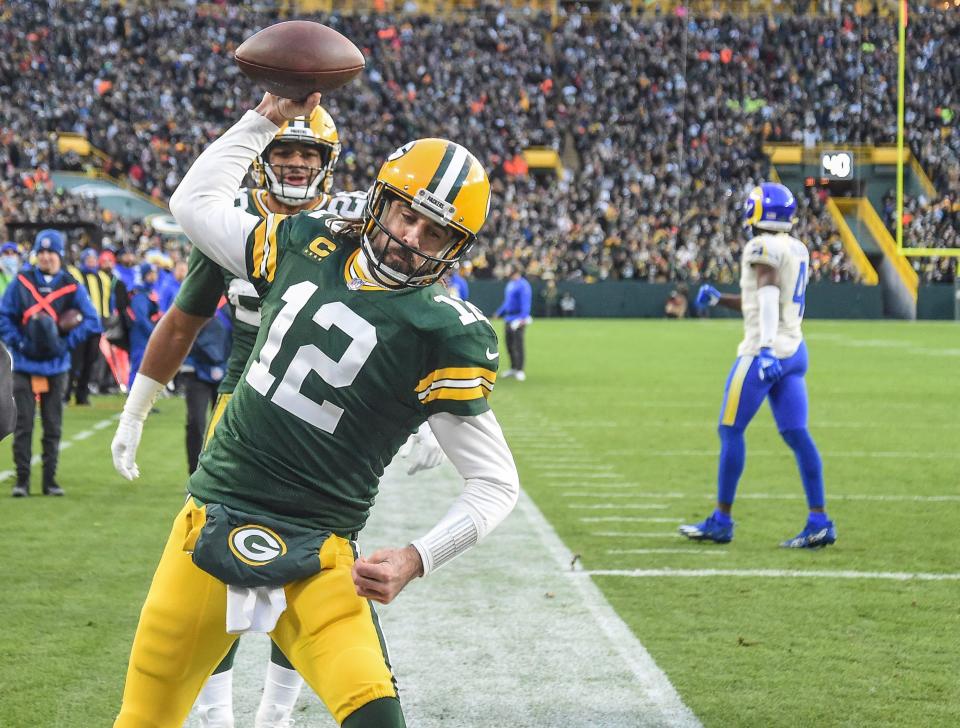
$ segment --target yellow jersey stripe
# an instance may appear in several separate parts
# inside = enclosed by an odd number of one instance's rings
[[[434,371],[420,381],[415,389],[417,393],[423,392],[429,388],[439,380],[473,380],[477,378],[482,378],[492,387],[496,379],[496,373],[488,369],[480,367],[453,367],[439,369]]]
[[[273,214],[268,218],[270,230],[268,234],[268,247],[265,273],[265,277],[268,282],[272,282],[276,273],[277,255],[278,244],[277,243],[277,237],[279,224],[288,216],[280,214]]]
[[[735,424],[743,383],[747,373],[753,361],[753,357],[742,357],[738,363],[731,381],[730,387],[727,393],[727,397],[721,424],[731,426]]]
[[[252,260],[252,273],[253,277],[257,278],[261,277],[261,271],[264,254],[264,248],[266,237],[266,221],[263,221],[257,225],[254,235],[254,242]]]
[[[435,391],[443,389],[473,390],[480,386],[488,391],[492,391],[494,384],[481,377],[466,380],[445,379],[435,382],[428,388],[418,393],[418,399],[421,401],[427,400]]]
[[[252,196],[257,210],[261,217],[266,218],[270,213],[265,201],[266,190],[258,190]]]
[[[204,438],[203,449],[206,449],[212,437],[217,424],[219,423],[232,396],[232,393],[224,393],[219,395]]]
[[[453,388],[445,387],[433,390],[420,400],[423,405],[437,399],[465,401],[489,397],[492,387],[477,386],[470,388]]]

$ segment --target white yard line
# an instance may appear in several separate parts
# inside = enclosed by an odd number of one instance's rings
[[[584,463],[584,457],[531,457],[523,454],[523,462],[535,465],[557,466],[568,465],[579,465]],[[590,465],[593,468],[603,470],[613,470],[614,466],[607,464]]]
[[[605,499],[632,498],[652,498],[656,496],[641,493],[621,492],[616,493],[596,492],[566,492],[557,494],[563,498],[582,498]],[[698,496],[678,495],[669,497],[699,497],[699,493]]]
[[[651,510],[666,509],[668,505],[647,503],[645,504],[624,504],[620,503],[612,504],[605,504],[568,504],[568,509],[585,510]]]
[[[78,442],[87,439],[93,435],[95,430],[99,430],[109,426],[119,417],[119,413],[107,419],[99,421],[91,426],[91,430],[84,430],[77,433],[67,439],[62,439],[59,448],[60,452],[70,448],[74,442]],[[12,469],[0,471],[0,483],[16,475],[16,471]],[[42,458],[42,454],[34,454],[31,459],[31,468],[41,462]],[[35,427],[42,427],[39,423]]]
[[[629,555],[633,554],[637,555],[654,554],[678,554],[704,556],[727,555],[729,551],[717,549],[705,550],[662,548],[636,548],[634,549],[609,549],[605,552],[610,555]]]
[[[960,459],[960,451],[945,451],[828,451],[820,453],[823,458],[888,458],[909,460],[914,459]],[[715,449],[704,449],[700,450],[686,449],[671,450],[661,449],[633,449],[629,450],[608,450],[607,455],[613,457],[619,455],[641,455],[651,457],[686,457],[701,456],[718,457]],[[775,450],[750,450],[750,457],[786,457],[790,455],[790,450],[786,448]]]
[[[618,538],[663,538],[667,539],[684,538],[679,532],[675,531],[637,532],[611,531],[600,531],[598,532],[592,532],[590,536]]]
[[[657,569],[612,570],[595,570],[572,572],[577,575],[630,577],[635,578],[669,577],[692,578],[715,577],[791,578],[838,579],[863,579],[905,581],[915,580],[922,581],[960,581],[960,573],[882,572],[843,570],[787,570],[765,569],[677,569],[663,568]]]
[[[659,487],[660,484],[647,484],[630,481],[621,480],[620,482],[606,482],[595,484],[599,487],[606,489],[634,489],[638,490],[637,497],[649,497],[640,492],[640,489],[651,487]],[[560,488],[565,488],[578,487],[565,480],[547,484],[547,487]],[[670,497],[690,497],[690,494],[678,494]],[[521,477],[523,474],[523,469],[521,469]],[[536,474],[540,475],[539,470]]]
[[[565,469],[561,470],[537,470],[537,476],[551,478],[560,481],[607,480],[619,480],[623,477],[616,473],[589,472],[589,473],[576,472]]]
[[[581,522],[588,523],[613,522],[635,522],[658,523],[683,523],[683,519],[674,518],[652,517],[616,516],[605,516],[603,517],[583,517],[579,519]]]
[[[700,727],[699,721],[683,703],[670,682],[589,579],[568,580],[571,555],[530,499],[523,493],[516,511],[480,545],[427,579],[414,581],[389,607],[378,607],[400,688],[407,724],[421,728],[490,728],[494,726],[564,728],[575,726],[606,728]],[[364,551],[402,544],[431,528],[463,486],[449,464],[440,468],[408,478],[399,467],[387,469],[373,516],[360,541]],[[243,637],[233,672],[236,725],[252,725],[261,690],[270,642],[262,635]],[[294,715],[298,728],[331,728],[335,725],[310,689],[305,687]],[[200,728],[195,715],[185,724],[187,728]]]
[[[947,494],[937,495],[883,494],[838,494],[827,491],[827,500],[854,501],[900,502],[960,502],[960,495]],[[711,493],[697,494],[688,494],[672,492],[635,492],[631,493],[583,492],[566,492],[558,494],[560,497],[569,498],[587,497],[597,499],[639,498],[662,499],[698,499],[715,500],[715,495]],[[806,497],[802,493],[788,494],[757,493],[737,493],[737,500],[802,500]],[[622,486],[616,485],[604,484],[605,488]],[[630,484],[623,484],[622,488],[635,487]]]

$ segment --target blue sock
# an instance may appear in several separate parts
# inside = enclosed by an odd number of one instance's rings
[[[808,508],[823,508],[825,500],[822,470],[822,462],[816,447],[806,428],[785,430],[781,432],[782,437],[794,452],[807,500]]]
[[[745,441],[743,429],[722,425],[717,428],[721,443],[718,473],[718,503],[733,504],[739,480],[743,472],[745,464]]]
[[[728,525],[732,523],[732,519],[730,515],[718,509],[715,509],[712,516],[716,521],[722,525]]]
[[[826,513],[822,512],[810,512],[808,518],[808,524],[811,526],[816,528],[825,527],[829,519]]]

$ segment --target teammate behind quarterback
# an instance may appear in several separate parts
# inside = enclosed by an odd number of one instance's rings
[[[716,510],[701,523],[680,526],[680,533],[691,539],[727,543],[733,539],[734,523],[730,514],[746,457],[744,432],[766,397],[769,401],[780,434],[795,454],[809,509],[808,521],[800,533],[780,545],[789,548],[817,548],[836,542],[835,526],[826,514],[821,457],[807,429],[808,404],[805,379],[809,359],[801,331],[810,256],[804,243],[788,234],[794,223],[797,204],[793,194],[783,184],[766,182],[750,191],[745,207],[745,223],[756,232],[745,247],[741,263],[740,294],[723,294],[708,284],[700,287],[696,301],[699,306],[722,306],[742,311],[745,335],[726,383],[718,430],[721,443],[718,477]]]
[[[516,503],[520,484],[513,458],[487,400],[496,380],[497,337],[484,315],[469,303],[453,300],[436,281],[470,249],[489,212],[490,182],[476,158],[460,145],[441,139],[418,140],[402,146],[382,165],[361,221],[349,221],[324,211],[260,217],[233,206],[234,195],[253,157],[264,149],[285,121],[307,113],[320,101],[317,93],[300,103],[266,94],[256,110],[250,111],[198,158],[171,199],[171,209],[189,238],[215,262],[253,284],[261,298],[262,329],[244,373],[187,487],[191,495],[175,521],[143,608],[133,644],[117,728],[181,726],[203,683],[242,631],[266,631],[341,724],[349,728],[405,725],[385,644],[370,599],[388,604],[413,578],[424,577],[473,546],[503,520]],[[463,491],[432,530],[403,547],[382,549],[360,559],[354,542],[373,505],[381,475],[409,434],[428,419],[442,448],[465,481]],[[255,587],[260,612],[250,624],[243,609]]]

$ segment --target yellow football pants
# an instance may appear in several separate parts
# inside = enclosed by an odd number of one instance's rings
[[[232,393],[222,393],[218,397],[205,434],[203,446],[204,450],[208,446],[217,425],[222,418],[226,408],[232,396]]]
[[[181,728],[204,682],[226,654],[237,636],[225,632],[226,585],[194,565],[189,554],[182,550],[193,523],[202,522],[203,513],[190,499],[175,521],[140,616],[130,658],[120,713],[113,728]],[[285,585],[287,607],[270,636],[339,722],[370,701],[397,695],[377,620],[368,600],[356,596],[351,574],[354,555],[350,542],[332,535],[320,551],[322,571],[310,578]]]

